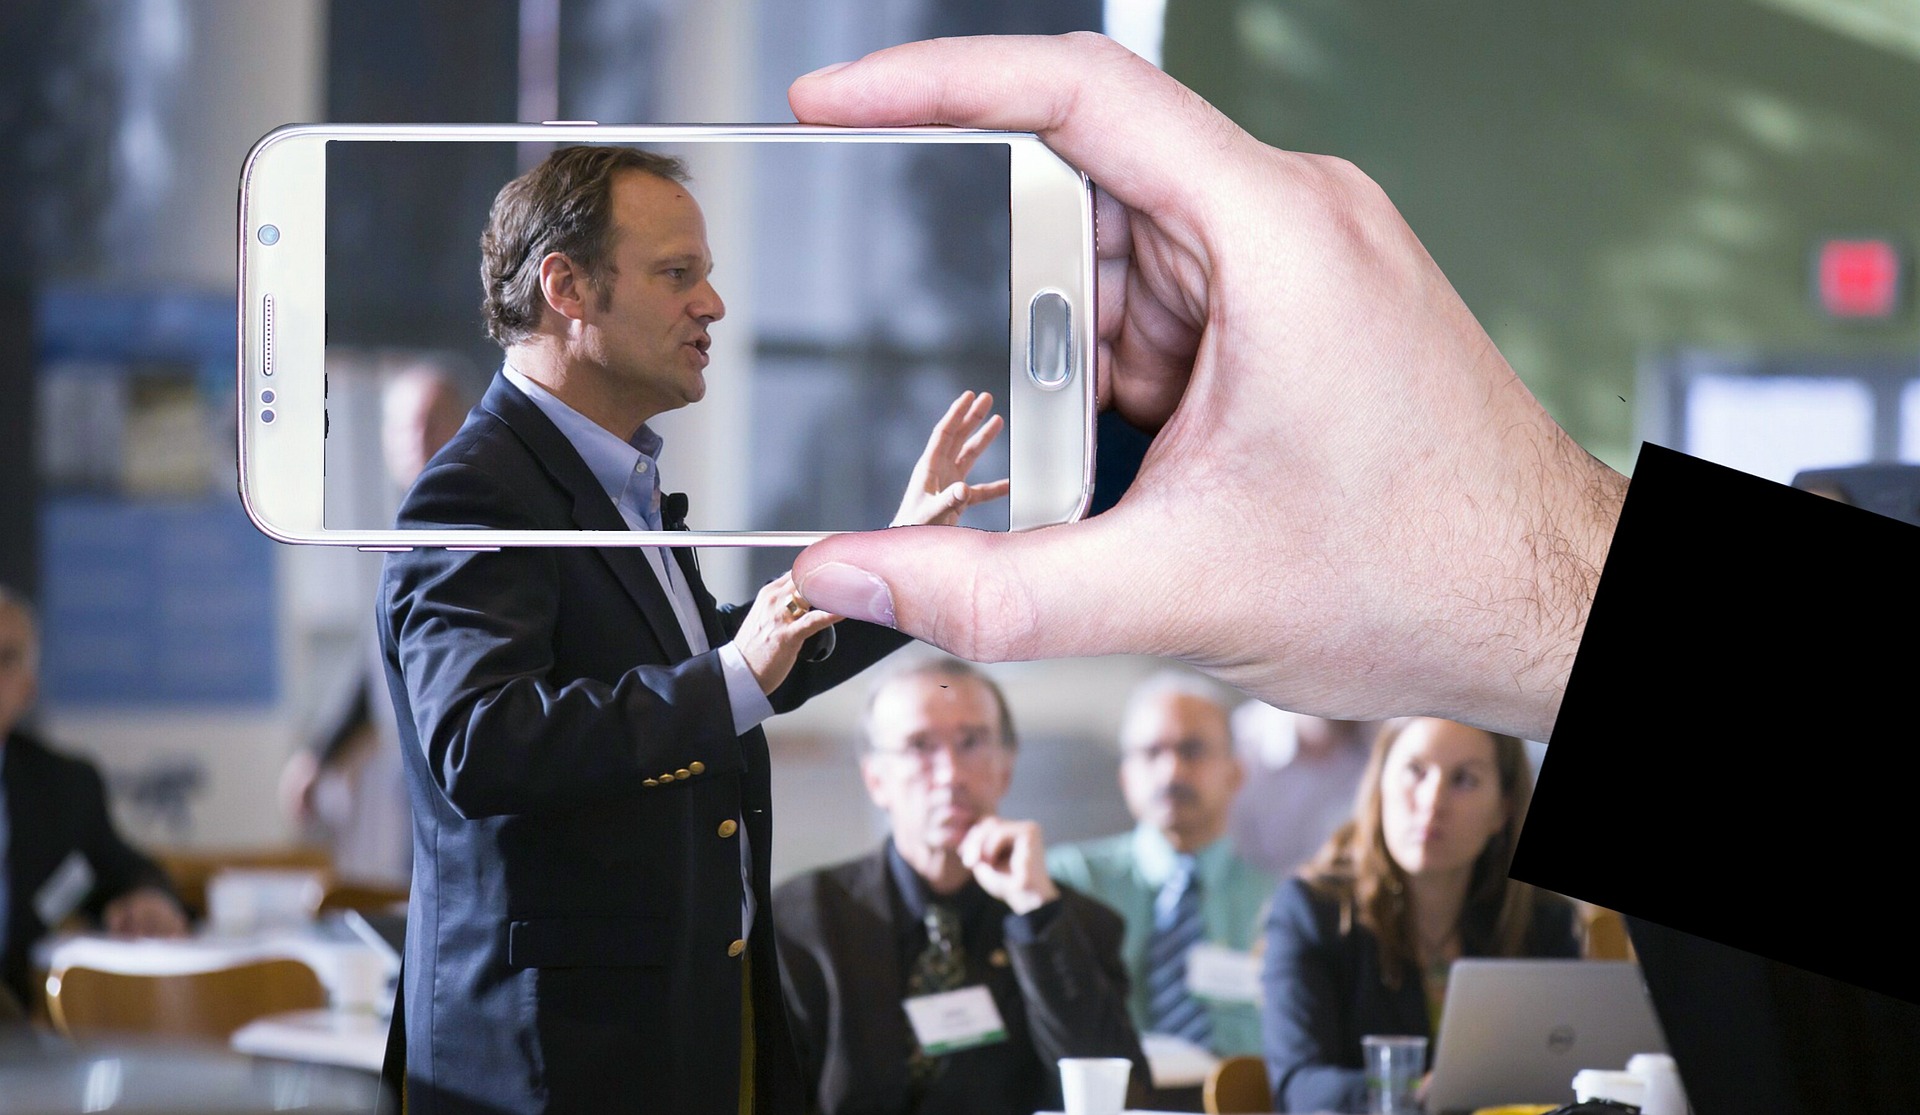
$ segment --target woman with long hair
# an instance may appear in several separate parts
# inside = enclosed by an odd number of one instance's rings
[[[1435,1034],[1449,964],[1461,957],[1577,957],[1572,906],[1564,900],[1507,878],[1513,847],[1530,797],[1531,781],[1522,742],[1451,721],[1416,716],[1386,723],[1376,739],[1352,820],[1335,833],[1310,864],[1278,888],[1267,923],[1263,973],[1263,1040],[1278,1111],[1355,1111],[1364,1105],[1361,1038],[1369,1034]]]

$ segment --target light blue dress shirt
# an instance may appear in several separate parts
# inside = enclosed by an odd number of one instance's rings
[[[1146,954],[1159,913],[1157,904],[1181,858],[1158,829],[1142,824],[1127,834],[1049,849],[1048,870],[1053,879],[1108,904],[1121,914],[1126,924],[1122,953],[1131,978],[1130,1010],[1138,1028],[1148,1027]],[[1242,952],[1249,951],[1260,935],[1265,907],[1274,890],[1274,879],[1237,856],[1229,840],[1222,838],[1193,854],[1190,861],[1200,885],[1201,916],[1207,941]],[[1258,1011],[1252,1004],[1208,1002],[1215,1054],[1258,1054],[1262,1051]]]
[[[658,460],[664,440],[644,424],[628,443],[587,418],[509,365],[502,365],[505,378],[530,399],[573,445],[631,530],[662,530]],[[773,715],[771,704],[738,649],[728,642],[717,649],[737,734],[743,734]],[[663,586],[691,650],[696,656],[711,650],[689,583],[663,547],[640,547],[659,583]],[[742,937],[750,936],[756,908],[752,884],[752,851],[746,839],[745,819],[740,817],[743,895]]]
[[[526,395],[574,446],[631,530],[661,530],[658,460],[664,441],[644,424],[628,443],[582,415],[509,365],[504,367],[505,378]],[[743,734],[772,716],[774,711],[739,650],[728,643],[718,649],[737,734]],[[669,598],[690,648],[696,656],[711,649],[691,589],[672,558],[660,547],[640,548]]]

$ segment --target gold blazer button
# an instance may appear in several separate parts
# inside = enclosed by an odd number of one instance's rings
[[[717,828],[718,836],[722,838],[729,838],[735,834],[738,828],[737,823],[731,819],[726,819],[721,822]]]
[[[735,939],[728,947],[728,953],[729,957],[738,957],[745,951],[746,945],[745,941],[741,939]]]

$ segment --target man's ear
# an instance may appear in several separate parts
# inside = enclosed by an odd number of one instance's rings
[[[585,321],[592,285],[590,277],[567,256],[559,252],[551,252],[541,259],[539,271],[540,287],[543,299],[549,308],[571,321]]]
[[[864,756],[858,761],[863,782],[871,800],[875,806],[886,812],[889,808],[889,803],[885,788],[885,782],[876,767],[874,759],[870,756]]]

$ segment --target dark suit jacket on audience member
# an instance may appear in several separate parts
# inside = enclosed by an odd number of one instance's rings
[[[1146,1069],[1126,1008],[1127,976],[1119,955],[1124,925],[1110,908],[1063,887],[1060,900],[1022,919],[982,892],[973,899],[985,903],[984,915],[969,921],[967,984],[986,984],[1007,1028],[1007,1041],[946,1054],[947,1063],[918,1109],[908,1106],[908,1062],[917,1044],[902,1006],[908,978],[900,946],[909,908],[889,875],[890,844],[874,855],[793,879],[774,892],[773,912],[780,948],[782,976],[811,1109],[827,1115],[1023,1115],[1060,1105],[1056,1060],[1065,1056],[1124,1056],[1135,1061],[1135,1083],[1144,1083]]]
[[[1423,978],[1416,965],[1406,967],[1397,990],[1388,988],[1381,974],[1378,939],[1357,922],[1343,935],[1339,904],[1293,877],[1279,885],[1268,920],[1263,965],[1263,1032],[1269,1077],[1278,1111],[1358,1111],[1364,1107],[1361,1038],[1371,1033],[1432,1036]],[[1522,955],[1569,958],[1579,956],[1571,904],[1542,892],[1533,914]],[[1462,932],[1463,955],[1486,955],[1492,925],[1467,925]]]
[[[76,853],[85,858],[95,881],[78,909],[97,920],[107,902],[144,885],[171,891],[165,875],[155,864],[122,840],[112,825],[102,779],[90,763],[53,752],[33,736],[16,729],[0,748],[0,784],[4,784],[9,830],[7,845],[8,910],[4,954],[0,966],[7,988],[27,1003],[30,952],[51,927],[42,923],[35,909],[37,897],[63,863]]]
[[[418,1115],[458,1112],[619,1111],[736,1115],[744,964],[751,961],[758,1098],[764,1111],[796,1110],[800,1102],[769,920],[770,770],[764,733],[737,734],[717,649],[693,657],[666,595],[640,549],[510,548],[482,553],[421,549],[391,557],[385,574],[383,639],[412,800],[416,852],[403,993],[408,1110]],[[525,395],[498,374],[483,401],[416,483],[401,511],[401,525],[625,531],[625,522],[569,441]],[[848,677],[906,640],[881,628],[846,622],[829,660],[799,665],[770,701],[779,712]],[[745,609],[715,609],[687,549],[671,553],[695,590],[708,639],[716,649],[739,628]],[[742,865],[736,818],[751,841],[757,920],[741,953]]]

